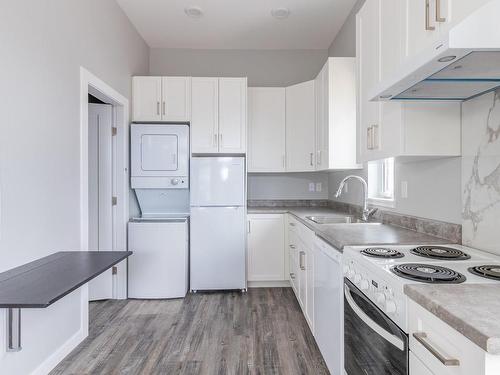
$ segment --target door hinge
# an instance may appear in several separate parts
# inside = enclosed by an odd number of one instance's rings
[[[114,266],[112,268],[112,275],[116,275],[117,273],[117,268],[118,267]]]
[[[112,206],[116,206],[117,204],[117,197],[112,197]]]
[[[116,136],[117,134],[117,127],[112,127],[112,136]]]

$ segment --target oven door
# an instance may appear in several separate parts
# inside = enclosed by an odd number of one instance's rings
[[[344,365],[347,375],[405,375],[409,374],[408,365],[408,336],[394,323],[353,284],[348,280],[344,278],[344,357],[345,361]]]

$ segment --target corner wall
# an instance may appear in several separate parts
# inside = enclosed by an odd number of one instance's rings
[[[79,164],[80,156],[80,66],[84,67],[126,97],[131,98],[131,75],[149,73],[149,49],[114,0],[50,0],[29,1],[0,1],[0,59],[2,66],[0,72],[1,94],[0,108],[3,120],[0,124],[0,272],[61,250],[80,250],[80,215],[79,210],[80,188]],[[23,351],[15,353],[5,353],[5,310],[0,310],[0,368],[2,374],[16,374],[45,373],[82,339],[86,332],[87,303],[86,288],[82,287],[48,308],[23,311],[22,324]]]

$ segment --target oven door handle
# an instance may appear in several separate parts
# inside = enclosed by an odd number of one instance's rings
[[[369,317],[356,303],[352,297],[349,287],[345,284],[345,298],[351,308],[362,321],[366,324],[380,336],[403,352],[405,349],[405,345],[403,341],[398,337],[387,331]]]

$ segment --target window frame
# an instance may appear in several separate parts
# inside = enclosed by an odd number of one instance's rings
[[[387,158],[368,162],[367,167],[368,193],[368,201],[370,204],[384,207],[394,208],[396,204],[395,177],[395,162],[394,158]]]

